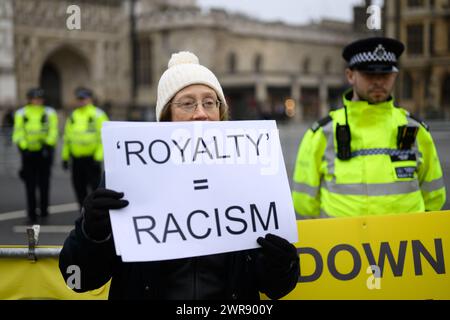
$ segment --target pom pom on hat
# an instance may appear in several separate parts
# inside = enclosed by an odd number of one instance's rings
[[[161,77],[158,84],[156,110],[155,110],[157,121],[159,121],[164,108],[177,93],[184,88],[191,85],[198,84],[206,85],[214,90],[222,103],[227,107],[226,101],[223,92],[221,85],[215,75],[206,67],[200,64],[198,57],[193,53],[185,51],[172,54],[172,55],[168,63],[168,68]]]
[[[168,63],[168,68],[170,68],[176,65],[187,64],[195,64],[200,65],[198,57],[194,54],[190,52],[186,51],[182,51],[182,52],[172,54],[171,58]]]

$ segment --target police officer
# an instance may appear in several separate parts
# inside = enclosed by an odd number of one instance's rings
[[[58,120],[57,115],[54,109],[43,105],[44,99],[44,91],[39,88],[34,88],[29,90],[27,94],[28,104],[15,112],[14,120],[13,141],[18,147],[21,154],[22,167],[19,173],[20,177],[24,180],[26,188],[28,218],[32,224],[37,221],[36,206],[36,187],[40,192],[40,216],[45,218],[48,214],[49,192],[50,174],[54,151],[58,138]]]
[[[72,182],[80,208],[84,199],[88,192],[88,187],[92,191],[96,189],[100,181],[101,175],[101,162],[103,159],[103,151],[101,139],[101,131],[102,123],[108,120],[107,115],[100,109],[93,105],[93,94],[91,90],[80,87],[75,90],[75,95],[77,100],[78,108],[72,112],[65,125],[62,154],[63,165],[63,169],[67,171],[70,163],[72,171]]]
[[[299,147],[294,175],[293,201],[297,213],[302,216],[323,217],[337,217],[431,211],[440,210],[445,202],[445,188],[439,158],[427,125],[413,116],[406,110],[395,106],[392,93],[398,72],[398,60],[404,50],[404,44],[391,38],[376,37],[355,41],[344,48],[343,57],[347,61],[346,76],[352,88],[343,95],[344,108],[330,112],[328,117],[317,122],[306,133]]]

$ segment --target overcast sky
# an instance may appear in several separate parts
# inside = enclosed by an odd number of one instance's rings
[[[219,8],[224,8],[232,12],[241,12],[254,17],[270,21],[281,20],[289,23],[298,24],[303,24],[311,22],[312,20],[317,21],[324,18],[331,18],[350,22],[352,19],[352,6],[364,3],[364,0],[196,0],[201,7],[208,8],[214,7]]]

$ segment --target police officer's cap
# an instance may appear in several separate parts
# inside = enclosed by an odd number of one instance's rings
[[[44,98],[44,90],[40,88],[32,88],[28,90],[27,94],[27,98],[29,99],[40,98]]]
[[[354,69],[368,73],[387,73],[398,72],[398,61],[405,48],[403,44],[399,41],[391,38],[381,37],[373,37],[371,38],[362,39],[351,43],[344,48],[342,56],[347,62],[349,68]]]
[[[80,87],[75,90],[75,95],[78,99],[82,99],[91,98],[93,97],[93,92],[86,88]]]

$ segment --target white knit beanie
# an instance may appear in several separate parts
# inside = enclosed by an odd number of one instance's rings
[[[195,54],[185,51],[172,54],[168,64],[168,68],[161,77],[158,84],[157,94],[156,115],[157,121],[159,121],[163,110],[166,104],[182,89],[190,85],[197,84],[201,84],[206,85],[213,89],[222,103],[226,106],[226,102],[221,85],[216,77],[209,69],[204,66],[199,64],[199,59]]]

